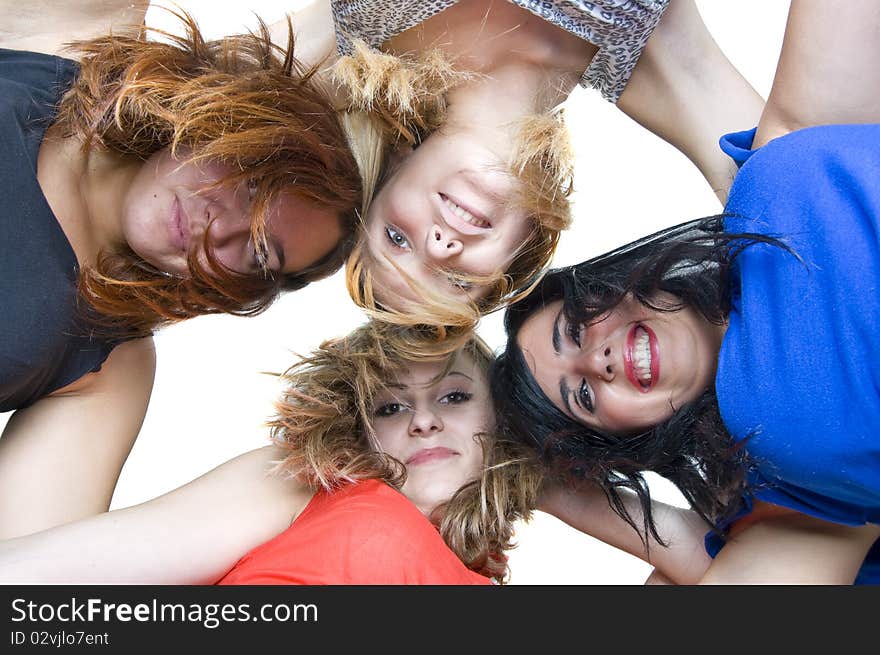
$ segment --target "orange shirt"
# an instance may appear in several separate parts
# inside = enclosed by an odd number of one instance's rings
[[[368,480],[347,486],[332,493],[318,491],[303,511],[287,530],[246,554],[217,584],[245,584],[358,585],[455,585],[492,584],[489,579],[468,569],[445,544],[437,530],[417,508],[399,492],[379,480]]]

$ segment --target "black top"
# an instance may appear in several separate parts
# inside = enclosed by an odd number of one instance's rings
[[[78,72],[76,62],[48,55],[0,49],[0,214],[0,411],[9,411],[28,406],[40,398],[100,368],[115,343],[101,339],[91,339],[77,316],[75,282],[79,274],[75,254],[43,194],[36,177],[38,150],[46,129],[55,117],[57,103]]]

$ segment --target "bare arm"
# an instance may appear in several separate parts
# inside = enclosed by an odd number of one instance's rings
[[[880,525],[869,525],[856,527],[830,523],[795,512],[755,522],[735,537],[731,538],[713,561],[700,584],[824,584],[851,585],[866,555],[876,539],[880,538]]]
[[[63,54],[64,45],[71,41],[90,38],[106,34],[111,30],[124,31],[143,24],[145,14],[150,3],[144,0],[0,0],[0,47],[11,49],[27,50],[52,54]]]
[[[654,501],[652,507],[658,531],[668,546],[652,543],[647,553],[637,532],[611,509],[603,492],[596,485],[575,491],[559,487],[549,488],[542,493],[539,508],[553,515],[575,528],[608,544],[631,554],[655,566],[658,571],[651,578],[664,578],[678,584],[694,584],[701,578],[711,561],[703,546],[703,538],[709,528],[693,511]],[[625,493],[625,506],[638,525],[642,515],[640,506],[634,494]]]
[[[767,105],[760,120],[753,147],[759,147],[774,138],[797,129],[820,124],[880,122],[880,56],[880,3],[869,0],[840,0],[816,1],[792,0],[782,50]]]
[[[618,103],[619,108],[636,121],[681,151],[696,165],[723,204],[736,173],[736,165],[718,148],[718,140],[725,133],[749,128],[757,124],[765,102],[726,57],[711,36],[701,18],[693,0],[672,0],[648,42]]]
[[[155,368],[155,350],[151,337],[126,342],[113,349],[99,372],[89,374],[27,408],[15,412],[7,424],[0,442],[0,538],[19,536],[107,510],[121,469],[140,430],[151,394]]]
[[[296,483],[268,473],[272,461],[281,455],[272,447],[265,447],[235,458],[181,488],[142,504],[0,543],[0,581],[8,583],[212,584],[232,567],[247,551],[281,533],[308,502],[312,491]]]
[[[325,61],[328,66],[335,60],[336,46],[335,27],[329,0],[313,0],[310,4],[290,14],[295,40],[295,53],[298,60],[308,67]],[[283,47],[287,47],[288,37],[288,24],[286,20],[281,20],[270,25],[270,33],[273,42]]]

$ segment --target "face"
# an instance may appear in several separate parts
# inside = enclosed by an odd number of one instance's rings
[[[245,274],[261,272],[263,262],[270,271],[288,273],[302,270],[333,250],[342,235],[337,214],[302,198],[292,190],[286,190],[270,207],[267,217],[267,251],[254,246],[250,230],[252,191],[248,186],[209,188],[230,173],[231,169],[219,163],[179,163],[166,148],[149,158],[139,170],[124,199],[122,222],[123,237],[130,248],[143,259],[162,271],[184,276],[188,274],[187,252],[201,249],[203,235],[208,231],[208,245],[222,265],[235,272]]]
[[[658,424],[669,418],[684,404],[695,399],[713,384],[724,327],[711,324],[689,307],[672,313],[651,310],[629,296],[609,313],[588,327],[568,323],[562,311],[562,301],[551,303],[529,317],[520,330],[518,343],[537,382],[553,403],[574,420],[607,433],[618,434],[635,433]],[[658,299],[673,300],[672,296],[661,294]]]
[[[444,369],[443,363],[415,363],[397,380],[397,384],[382,392],[375,400],[373,411],[374,429],[381,449],[404,464],[408,475],[402,491],[423,513],[428,514],[440,504],[450,499],[461,486],[479,477],[483,461],[483,454],[478,434],[494,426],[487,381],[484,374],[467,356],[459,355],[445,376],[435,379]]]
[[[531,233],[531,220],[524,211],[512,208],[510,201],[517,189],[517,181],[505,171],[500,159],[476,140],[472,134],[436,132],[396,164],[372,203],[366,218],[368,245],[374,264],[372,272],[376,281],[377,296],[386,303],[397,294],[407,299],[418,299],[391,261],[417,282],[438,292],[462,299],[479,299],[488,293],[489,285],[474,285],[461,279],[463,275],[488,276],[504,271]]]

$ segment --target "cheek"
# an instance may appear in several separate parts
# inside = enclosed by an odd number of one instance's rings
[[[508,222],[503,228],[505,232],[500,239],[487,243],[482,252],[476,247],[470,254],[475,267],[483,270],[473,272],[489,275],[497,270],[506,271],[514,260],[522,251],[524,245],[531,235],[531,229],[526,219]]]
[[[407,436],[406,431],[409,423],[399,416],[395,418],[387,418],[377,421],[374,425],[375,436],[378,444],[382,451],[391,456],[399,459],[402,454],[402,447],[405,442]]]
[[[491,434],[492,416],[482,411],[474,411],[452,424],[446,422],[447,428],[452,427],[459,436],[459,447],[465,455],[468,462],[468,469],[478,469],[482,466],[483,454],[480,435],[487,433]]]
[[[602,408],[603,422],[609,431],[622,433],[638,431],[654,426],[671,417],[673,412],[670,406],[670,399],[666,394],[651,393],[628,398],[596,399]]]
[[[122,233],[128,245],[137,253],[143,256],[147,253],[141,251],[151,251],[150,245],[154,247],[163,242],[166,235],[160,232],[164,227],[161,220],[162,213],[158,190],[143,184],[132,187],[132,193],[128,196],[122,212]]]

